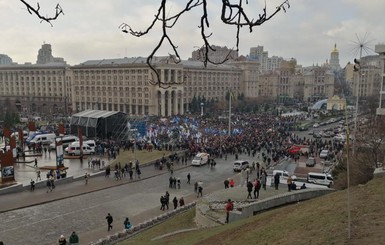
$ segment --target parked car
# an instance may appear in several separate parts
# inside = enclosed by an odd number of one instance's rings
[[[233,170],[234,172],[238,171],[238,172],[246,169],[249,168],[249,164],[248,161],[242,160],[238,160],[234,162],[233,165]]]
[[[281,179],[286,180],[287,180],[289,176],[293,177],[292,178],[292,180],[296,181],[297,179],[298,178],[294,175],[290,175],[289,173],[288,171],[284,170],[274,170],[273,172],[273,176],[274,176],[278,173]]]
[[[334,136],[333,139],[339,141],[345,141],[346,139],[346,135],[340,134],[338,134]]]
[[[307,159],[306,166],[309,167],[314,167],[316,165],[316,161],[314,157],[310,157]]]
[[[313,128],[317,128],[321,125],[319,123],[315,123],[313,126]]]
[[[322,150],[319,156],[321,159],[327,159],[329,155],[329,150]]]

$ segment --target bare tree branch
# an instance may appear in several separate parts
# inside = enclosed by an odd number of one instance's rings
[[[209,39],[212,35],[212,33],[207,34],[207,29],[210,27],[207,8],[208,0],[189,0],[184,8],[174,15],[170,17],[166,17],[166,8],[167,0],[162,0],[160,6],[151,23],[146,29],[145,31],[134,31],[131,26],[123,22],[119,27],[124,33],[128,33],[136,37],[142,37],[150,32],[159,20],[162,24],[162,31],[163,33],[158,43],[147,59],[147,63],[156,76],[150,82],[166,88],[171,86],[174,84],[179,83],[179,81],[165,82],[160,80],[160,75],[151,62],[153,59],[156,53],[163,44],[164,40],[167,40],[168,44],[172,47],[173,53],[169,57],[175,57],[177,63],[181,61],[177,48],[178,48],[173,42],[168,34],[168,30],[174,27],[182,15],[194,8],[202,6],[202,15],[200,18],[200,25],[197,27],[201,29],[200,35],[203,41],[203,45],[199,52],[205,67],[208,63],[219,64],[226,62],[233,50],[231,50],[223,60],[219,62],[210,61],[209,51],[215,51],[215,48],[210,44]],[[228,0],[222,0],[222,6],[221,19],[224,24],[229,25],[233,25],[237,27],[236,36],[236,50],[239,51],[240,35],[240,29],[247,25],[251,33],[254,27],[259,26],[269,20],[279,12],[282,10],[286,13],[286,8],[290,8],[289,0],[284,0],[284,2],[277,7],[273,13],[269,15],[267,14],[266,5],[263,10],[263,13],[258,15],[258,18],[252,20],[245,12],[243,6],[244,4],[248,5],[249,4],[248,0],[239,0],[238,4],[233,4]],[[201,55],[201,50],[203,51]]]
[[[55,15],[51,17],[41,15],[40,10],[40,6],[38,2],[36,8],[32,7],[29,3],[24,0],[20,0],[26,7],[28,12],[32,15],[35,14],[41,21],[42,23],[43,21],[47,22],[52,26],[53,26],[51,22],[52,20],[56,20],[59,16],[61,14],[65,15],[60,5],[58,4],[56,5],[55,10]]]

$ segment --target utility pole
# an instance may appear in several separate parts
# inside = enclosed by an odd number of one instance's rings
[[[355,154],[355,144],[357,137],[357,127],[358,111],[359,93],[359,87],[361,76],[361,66],[360,61],[361,63],[363,45],[362,43],[360,46],[360,60],[354,59],[355,66],[354,64],[354,71],[358,72],[358,80],[356,86],[356,100],[355,109],[354,128],[354,136],[352,148],[353,157]]]
[[[232,94],[230,90],[229,92],[229,114],[228,129],[228,135],[231,136],[231,108]]]

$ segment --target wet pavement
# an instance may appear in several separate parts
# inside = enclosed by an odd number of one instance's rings
[[[35,157],[38,162],[38,168],[47,167],[56,167],[56,159],[55,152],[51,152],[49,155],[48,151],[45,155],[44,153],[40,156],[36,156],[26,157],[25,160],[21,158],[19,159],[21,163],[15,163],[15,178],[18,183],[22,183],[24,185],[29,185],[31,179],[36,180],[37,174],[37,169],[34,165]],[[108,165],[108,159],[102,156],[92,155],[82,161],[78,159],[64,159],[64,166],[69,168],[67,170],[67,175],[76,177],[79,176],[84,176],[85,172],[91,173],[95,173],[101,171],[98,169],[89,168],[88,163],[88,159],[103,159]],[[48,170],[40,169],[41,173],[41,177],[44,181]]]

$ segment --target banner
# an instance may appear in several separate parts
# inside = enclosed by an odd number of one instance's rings
[[[29,131],[36,131],[36,126],[34,121],[29,121],[28,123],[28,127]]]
[[[63,147],[62,140],[61,138],[57,138],[55,139],[56,151],[56,160],[57,166],[59,166],[63,165],[64,157]]]
[[[58,126],[58,130],[59,136],[64,136],[65,134],[65,130],[63,122],[62,124],[61,122]]]
[[[78,136],[79,140],[80,154],[81,158],[83,155],[83,139],[82,130],[79,126],[78,129]]]
[[[18,131],[18,137],[21,144],[23,147],[24,139],[23,129],[19,128]]]
[[[4,137],[8,138],[9,139],[11,135],[11,132],[9,128],[5,127],[4,129],[3,127],[3,133]]]
[[[6,151],[3,153],[0,152],[1,169],[2,183],[13,182],[15,181],[14,174],[14,160],[13,156],[12,151]]]

